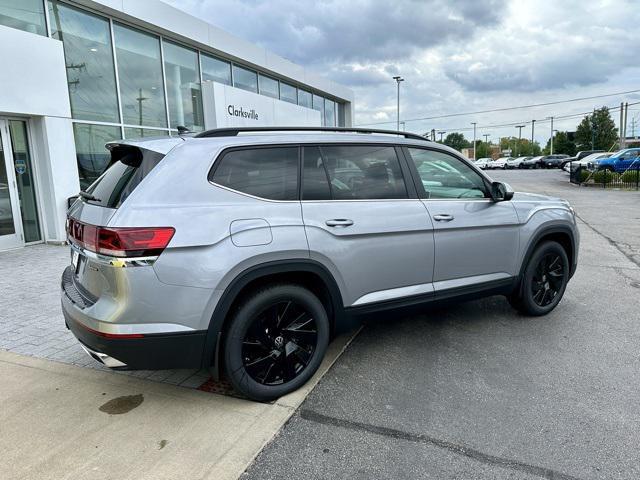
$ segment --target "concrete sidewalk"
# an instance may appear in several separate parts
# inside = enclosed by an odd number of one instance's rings
[[[236,479],[266,443],[274,436],[348,344],[352,336],[342,336],[334,340],[319,371],[305,387],[270,404],[262,404],[225,396],[216,395],[156,382],[24,356],[0,350],[0,376],[3,380],[0,396],[0,479],[153,479]]]

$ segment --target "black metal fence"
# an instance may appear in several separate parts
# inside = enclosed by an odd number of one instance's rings
[[[640,190],[640,168],[629,169],[623,172],[616,172],[604,169],[600,170],[592,170],[582,167],[570,169],[570,181],[575,184],[598,188],[611,188],[636,190]]]

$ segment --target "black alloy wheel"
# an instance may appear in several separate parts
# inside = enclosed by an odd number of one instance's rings
[[[550,304],[562,289],[564,281],[563,264],[560,255],[554,253],[550,253],[545,255],[540,259],[533,275],[533,280],[531,284],[532,293],[534,302],[541,307],[545,307]]]
[[[269,401],[295,390],[304,384],[318,369],[328,345],[330,331],[328,317],[322,302],[309,290],[301,286],[290,284],[276,284],[257,291],[245,298],[235,310],[228,328],[224,335],[224,366],[226,374],[235,389],[247,397],[259,401]]]
[[[289,300],[276,303],[268,307],[254,318],[248,330],[242,343],[242,354],[244,367],[248,375],[257,382],[264,385],[279,385],[291,381],[306,368],[315,350],[317,341],[318,331],[316,323],[311,313],[302,306]]]
[[[570,267],[567,253],[561,244],[554,241],[545,241],[536,247],[525,267],[520,285],[512,294],[507,297],[511,305],[525,315],[539,316],[549,313],[558,305],[564,294],[569,279]]]

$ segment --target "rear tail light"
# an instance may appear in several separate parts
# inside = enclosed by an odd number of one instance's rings
[[[69,218],[67,225],[67,232],[69,239],[90,251],[100,254],[117,257],[157,256],[166,248],[175,232],[174,227],[103,227],[91,225]]]

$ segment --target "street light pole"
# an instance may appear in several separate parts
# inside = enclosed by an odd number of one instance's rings
[[[514,128],[517,128],[519,133],[518,134],[518,142],[516,148],[516,157],[520,156],[519,155],[519,150],[521,138],[521,130],[526,126],[524,125],[518,125]]]
[[[445,131],[438,131],[438,133],[440,136],[440,143],[442,143],[443,139],[443,135],[447,132]]]
[[[400,82],[404,81],[404,79],[400,76],[394,76],[393,78],[397,83],[397,131],[400,131]]]
[[[547,117],[551,119],[550,127],[551,131],[550,146],[550,153],[552,156],[553,152],[553,137],[554,133],[553,124],[554,117],[552,115],[551,117]]]
[[[473,128],[473,159],[475,162],[476,158],[476,128],[477,122],[472,122]]]

